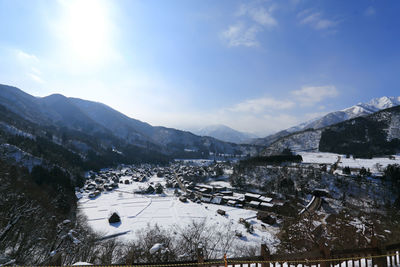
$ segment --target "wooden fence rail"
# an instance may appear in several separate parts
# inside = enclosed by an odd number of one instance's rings
[[[284,267],[299,266],[303,267],[307,266],[330,267],[351,267],[374,266],[383,267],[400,266],[400,243],[385,245],[379,245],[375,242],[372,242],[371,247],[367,248],[340,250],[329,250],[329,248],[322,246],[313,250],[299,253],[281,254],[270,254],[265,244],[261,244],[261,255],[253,257],[230,258],[220,259],[204,259],[201,248],[199,249],[197,261],[181,261],[173,262],[141,263],[128,262],[123,266],[172,267],[182,267],[186,266],[203,267],[218,267],[223,266],[228,267]],[[57,266],[61,265],[61,260],[59,256],[57,262],[50,262],[45,265],[52,266]]]

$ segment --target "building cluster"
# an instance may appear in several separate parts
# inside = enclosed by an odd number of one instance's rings
[[[217,184],[211,185],[206,183],[210,181],[216,181],[221,178],[226,179],[223,175],[226,167],[221,164],[215,164],[207,166],[194,166],[178,164],[174,164],[164,167],[153,167],[149,165],[125,167],[119,170],[103,170],[97,173],[91,172],[87,175],[87,179],[85,184],[83,190],[89,193],[89,198],[95,198],[104,191],[110,191],[119,187],[120,184],[142,183],[146,186],[136,190],[134,193],[148,194],[157,193],[162,193],[164,188],[160,183],[154,183],[149,181],[150,177],[156,176],[163,179],[166,188],[175,188],[174,194],[183,202],[190,200],[197,203],[208,203],[233,207],[254,209],[267,214],[276,212],[283,203],[268,196],[250,192],[246,192],[238,188],[232,188]]]

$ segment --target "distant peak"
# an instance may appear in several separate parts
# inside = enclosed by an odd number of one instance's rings
[[[57,94],[52,94],[42,98],[49,99],[64,99],[67,97],[63,96],[65,95],[59,94],[55,93]]]

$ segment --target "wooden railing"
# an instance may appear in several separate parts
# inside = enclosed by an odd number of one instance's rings
[[[322,246],[313,250],[304,252],[284,254],[270,254],[265,244],[261,244],[261,255],[252,257],[231,258],[217,259],[204,259],[202,253],[202,249],[198,249],[198,259],[194,261],[159,262],[155,263],[143,263],[127,262],[125,266],[170,267],[181,267],[185,266],[206,267],[218,267],[223,266],[228,267],[256,267],[303,266],[334,267],[341,266],[350,267],[373,266],[383,267],[400,266],[400,243],[385,245],[377,245],[376,242],[372,242],[371,247],[367,248],[340,250],[329,250],[329,248]],[[45,265],[58,266],[57,262],[50,262]]]

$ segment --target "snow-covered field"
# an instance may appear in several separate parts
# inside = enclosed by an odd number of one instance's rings
[[[104,192],[95,199],[89,199],[87,193],[83,193],[81,198],[78,203],[78,209],[87,217],[89,225],[96,231],[100,233],[104,236],[115,235],[119,235],[119,238],[127,240],[134,239],[138,231],[145,228],[149,225],[157,224],[167,229],[172,229],[176,227],[183,229],[191,224],[193,220],[206,220],[207,224],[223,229],[230,225],[231,229],[240,231],[243,235],[243,238],[236,238],[237,242],[249,245],[258,245],[264,241],[272,248],[276,246],[279,242],[276,236],[279,229],[268,225],[263,229],[261,226],[262,222],[256,219],[256,211],[233,207],[210,204],[199,204],[189,201],[185,203],[181,202],[173,193],[173,189],[167,189],[164,195],[146,195],[134,194],[133,191],[141,187],[146,187],[151,182],[164,184],[164,179],[154,176],[149,179],[147,183],[134,182],[131,184],[119,184],[120,187],[110,192]],[[253,225],[255,231],[253,234],[247,233],[245,227],[239,223],[239,218],[244,218]],[[121,218],[121,224],[109,225],[108,219],[112,212],[117,212]],[[215,212],[219,209],[226,210],[226,216],[221,216]],[[130,177],[121,177],[123,181]]]
[[[331,164],[333,164],[338,160],[338,156],[341,156],[339,167],[343,167],[348,166],[351,168],[359,168],[363,167],[367,169],[369,168],[373,173],[377,173],[382,172],[385,167],[390,164],[400,164],[400,156],[398,155],[394,156],[394,159],[389,159],[388,157],[382,158],[362,159],[358,158],[354,159],[351,157],[346,159],[346,155],[342,155],[333,153],[315,152],[299,152],[298,154],[302,156],[303,160],[303,163]]]

